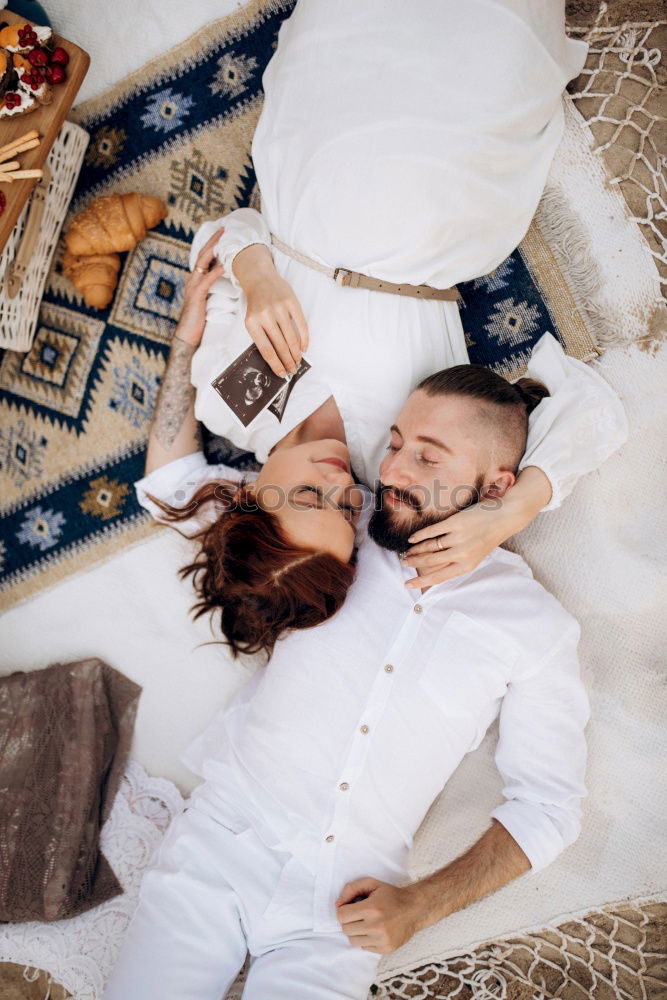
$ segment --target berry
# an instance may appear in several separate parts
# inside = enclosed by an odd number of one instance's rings
[[[57,64],[45,67],[45,73],[46,79],[50,84],[54,85],[63,83],[66,79],[67,75],[64,69],[61,65]]]
[[[6,197],[4,193],[0,191],[0,214],[1,216],[6,207]]]
[[[42,48],[36,48],[29,51],[27,58],[31,65],[35,67],[40,66],[46,66],[48,63],[48,52]]]
[[[51,64],[57,64],[63,66],[63,67],[67,65],[69,61],[69,55],[65,49],[61,47],[56,47],[51,54],[50,59]]]
[[[36,45],[38,41],[38,37],[32,26],[27,24],[18,30],[18,36],[21,46]]]
[[[5,105],[11,109],[21,104],[21,99],[19,94],[15,92],[8,92],[5,96],[4,101]]]

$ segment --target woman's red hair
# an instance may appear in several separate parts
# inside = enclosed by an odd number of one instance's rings
[[[199,599],[194,606],[195,618],[219,609],[221,630],[234,655],[264,652],[269,656],[277,639],[288,630],[314,627],[329,619],[342,605],[355,574],[354,561],[346,563],[331,554],[294,545],[283,532],[277,517],[259,506],[245,483],[233,484],[222,481],[213,481],[201,485],[184,508],[177,508],[149,495],[168,521],[176,525],[211,505],[219,512],[217,517],[192,536],[200,545],[196,560],[179,570],[182,578],[192,575],[194,588]]]

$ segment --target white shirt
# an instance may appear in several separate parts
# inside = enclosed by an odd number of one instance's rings
[[[374,484],[389,441],[389,430],[407,397],[424,377],[444,368],[469,361],[456,303],[425,301],[358,289],[338,287],[332,280],[274,250],[275,268],[293,287],[308,321],[312,338],[306,356],[312,367],[294,386],[281,421],[267,408],[244,428],[211,385],[212,380],[252,343],[245,326],[246,300],[231,267],[234,256],[246,246],[258,242],[270,245],[270,234],[264,219],[253,209],[239,209],[218,220],[204,223],[194,236],[189,263],[193,268],[201,247],[221,224],[226,228],[216,248],[226,274],[213,285],[207,301],[207,319],[202,341],[192,360],[192,383],[196,387],[195,414],[209,429],[256,455],[262,464],[274,445],[333,395],[342,417],[354,472],[363,483]],[[567,355],[552,334],[545,334],[532,351],[526,374],[543,382],[552,394],[530,414],[527,446],[518,469],[531,465],[541,468],[550,480],[553,497],[545,509],[556,508],[583,474],[597,467],[627,439],[627,422],[621,402],[597,371]]]
[[[396,555],[378,548],[365,534],[368,505],[360,525],[357,575],[341,611],[319,628],[291,633],[278,641],[268,666],[259,668],[226,709],[186,752],[185,763],[207,780],[205,795],[222,814],[244,818],[270,847],[296,855],[314,876],[313,926],[316,931],[336,929],[335,900],[345,882],[366,874],[392,882],[405,875],[409,848],[424,815],[466,753],[476,748],[500,711],[500,736],[495,759],[504,781],[505,802],[492,812],[522,848],[536,872],[549,863],[578,836],[586,754],[583,732],[589,709],[577,661],[578,624],[534,579],[522,558],[498,548],[474,571],[416,595],[402,585],[415,572],[403,567]],[[203,480],[240,478],[237,470],[207,465],[201,452],[175,461],[136,483],[139,501],[156,516],[160,513],[146,498],[146,490],[169,502],[184,503]],[[184,524],[186,533],[199,527],[201,521]]]

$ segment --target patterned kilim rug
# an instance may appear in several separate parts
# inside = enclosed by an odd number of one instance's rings
[[[258,201],[250,150],[252,137],[262,104],[261,76],[274,48],[280,23],[294,7],[294,0],[254,0],[243,9],[212,24],[99,97],[79,106],[73,117],[92,136],[70,210],[74,213],[99,194],[137,190],[162,197],[169,209],[168,218],[133,251],[124,255],[119,284],[109,309],[100,312],[89,308],[61,273],[62,238],[46,286],[33,347],[28,353],[5,352],[0,359],[0,493],[1,499],[0,590],[5,608],[145,537],[151,528],[148,516],[137,505],[131,483],[142,475],[147,433],[171,337],[179,317],[191,238],[202,221]],[[592,319],[566,279],[568,263],[548,228],[548,213],[541,211],[520,248],[491,275],[461,286],[465,307],[462,314],[472,360],[514,376],[524,364],[533,345],[546,330],[556,333],[570,353],[587,361],[596,354]],[[209,442],[209,458],[245,465],[253,460],[218,440]]]

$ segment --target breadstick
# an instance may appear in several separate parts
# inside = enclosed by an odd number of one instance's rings
[[[26,170],[15,170],[4,174],[0,173],[0,179],[11,177],[13,179],[36,178],[41,178],[44,172],[40,169],[28,169]]]
[[[40,143],[40,139],[32,139],[0,154],[0,164],[11,157],[28,150],[37,147]]]
[[[3,146],[0,146],[0,155],[9,151],[13,151],[15,147],[27,141],[40,138],[37,130],[33,129],[9,143]]]
[[[0,183],[12,183],[14,178],[12,173],[0,173]]]
[[[20,162],[17,160],[13,161],[0,164],[0,173],[4,173],[12,171],[18,169],[20,166]]]

